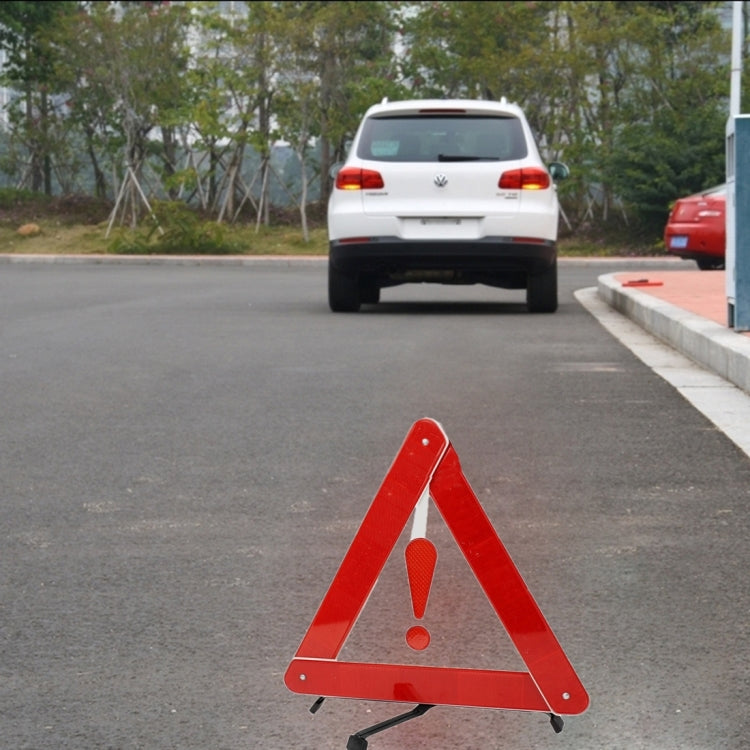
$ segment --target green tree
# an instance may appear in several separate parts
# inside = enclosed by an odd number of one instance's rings
[[[21,97],[11,102],[9,115],[16,141],[21,143],[28,153],[28,166],[21,180],[21,186],[28,185],[34,191],[44,190],[46,194],[52,194],[52,157],[55,147],[54,109],[50,97],[57,92],[53,72],[55,59],[45,41],[46,36],[63,17],[74,12],[77,3],[43,0],[36,2],[5,2],[0,5],[0,46],[8,55],[2,78],[3,84],[21,93]]]
[[[183,124],[186,134],[185,146],[187,155],[187,163],[176,177],[185,186],[189,187],[188,202],[197,197],[203,211],[218,204],[218,186],[224,154],[228,150],[232,132],[227,117],[228,97],[223,85],[227,60],[226,46],[227,22],[217,11],[218,5],[212,2],[198,2],[191,5],[196,33],[186,77],[188,96],[185,102]]]
[[[344,158],[348,143],[366,109],[384,97],[400,98],[406,95],[408,89],[399,82],[399,72],[394,52],[398,25],[394,10],[399,4],[390,2],[293,2],[280,4],[285,14],[299,64],[296,80],[302,84],[308,78],[317,86],[317,100],[314,104],[320,141],[320,173],[326,176],[332,163]],[[329,182],[323,178],[321,188],[321,201],[327,201]]]
[[[561,196],[573,231],[584,225],[605,225],[610,222],[618,202],[609,165],[623,97],[631,79],[634,55],[630,27],[631,16],[623,3],[586,2],[559,2],[551,15],[551,48],[548,53],[553,54],[558,66],[556,107],[553,112],[555,132],[553,138],[561,152],[562,158],[573,167],[572,178],[561,187]]]
[[[614,133],[612,150],[607,165],[611,171],[613,187],[637,216],[637,229],[644,232],[645,236],[660,239],[671,203],[677,198],[723,182],[725,177],[725,131],[729,110],[729,60],[731,44],[730,34],[719,22],[718,3],[632,3],[633,66],[628,86],[622,98],[621,112]]]
[[[259,217],[264,209],[270,149],[274,137],[271,106],[275,94],[278,63],[275,35],[277,31],[278,4],[271,2],[253,2],[240,5],[233,13],[217,13],[212,4],[197,3],[199,31],[191,72],[191,81],[198,82],[203,95],[194,100],[192,125],[199,136],[194,148],[208,148],[211,155],[212,197],[210,208],[221,222],[226,219],[234,221],[246,200],[252,202]],[[261,168],[248,185],[243,178],[246,153],[249,147],[261,156]],[[261,179],[260,198],[255,200],[253,191],[256,179]]]
[[[402,12],[403,43],[405,50],[403,61],[403,74],[417,96],[445,98],[466,96],[479,98],[498,99],[503,96],[528,108],[534,104],[534,92],[541,88],[539,78],[544,62],[543,52],[548,40],[547,20],[552,3],[495,1],[485,2],[472,0],[464,2],[424,2],[408,3]]]
[[[52,48],[58,52],[55,72],[60,86],[64,86],[69,95],[70,115],[83,133],[95,176],[98,194],[102,197],[106,189],[102,159],[109,162],[121,179],[117,197],[118,210],[129,216],[131,225],[136,225],[144,205],[144,192],[141,185],[149,158],[153,157],[163,170],[152,192],[161,192],[161,175],[172,175],[176,170],[178,114],[185,94],[184,75],[188,57],[186,7],[179,5],[144,3],[119,3],[97,2],[88,4],[78,13],[58,25],[50,40]]]

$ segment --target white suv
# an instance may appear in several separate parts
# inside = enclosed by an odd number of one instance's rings
[[[329,267],[329,304],[332,311],[351,312],[380,300],[380,288],[414,282],[431,282],[449,284],[483,284],[512,289],[525,289],[528,311],[550,313],[557,309],[557,242],[559,207],[554,180],[569,176],[567,167],[557,161],[545,166],[523,111],[504,99],[498,102],[475,100],[420,100],[382,103],[369,108],[359,126],[346,161],[334,167],[335,183],[328,206]]]

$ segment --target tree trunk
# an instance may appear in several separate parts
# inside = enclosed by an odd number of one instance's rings
[[[300,215],[304,241],[309,243],[309,232],[306,212],[307,198],[307,182],[305,162],[305,150],[304,145],[297,153],[300,163],[301,188],[300,201]]]
[[[92,127],[88,126],[84,128],[86,143],[86,149],[92,166],[92,170],[94,175],[95,191],[97,198],[106,199],[107,191],[106,177],[98,163],[98,161],[93,144],[93,138],[94,132]]]

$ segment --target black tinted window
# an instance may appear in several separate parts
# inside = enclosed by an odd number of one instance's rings
[[[374,116],[366,121],[356,155],[362,159],[382,161],[422,161],[511,160],[524,158],[528,153],[521,123],[516,117],[484,116],[414,116]]]

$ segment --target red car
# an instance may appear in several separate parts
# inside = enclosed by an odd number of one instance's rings
[[[679,199],[675,202],[665,227],[664,240],[667,253],[688,260],[694,260],[701,270],[710,270],[723,269],[725,265],[726,233],[725,215],[726,197],[726,186],[722,185],[697,194]]]

